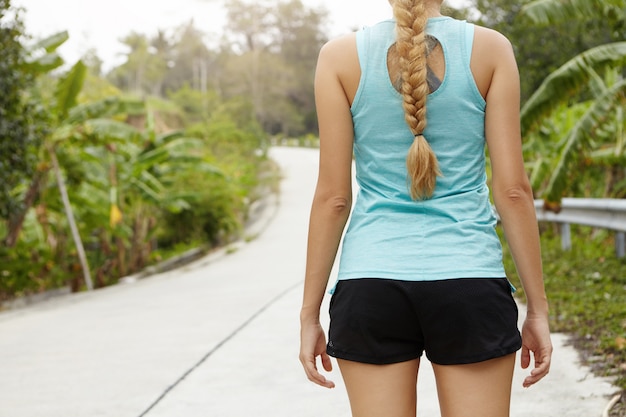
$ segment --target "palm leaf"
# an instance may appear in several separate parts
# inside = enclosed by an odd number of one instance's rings
[[[572,171],[571,166],[586,154],[590,154],[590,151],[585,152],[585,146],[595,130],[602,129],[605,124],[614,123],[614,119],[606,116],[613,112],[617,106],[620,106],[626,92],[626,80],[623,80],[616,84],[601,97],[595,100],[593,104],[568,134],[566,143],[559,155],[558,162],[553,172],[548,185],[545,191],[546,200],[550,202],[559,202],[567,185],[568,180],[568,176]]]
[[[160,147],[138,155],[132,163],[132,172],[134,176],[140,175],[142,171],[148,170],[159,164],[164,162],[168,160],[169,156],[169,152],[165,148]]]
[[[130,183],[136,187],[140,192],[143,197],[149,201],[157,205],[161,202],[161,196],[147,184],[135,178],[131,178]]]
[[[63,31],[43,39],[31,46],[26,51],[24,70],[35,76],[47,73],[62,66],[64,61],[55,50],[69,39],[69,35],[67,31]]]
[[[88,120],[96,118],[107,118],[125,114],[135,114],[145,112],[145,102],[133,99],[127,99],[119,97],[109,97],[95,102],[78,105],[70,109],[66,122],[72,124],[82,123]]]
[[[522,129],[525,133],[538,125],[542,118],[547,117],[553,109],[562,103],[567,102],[570,97],[585,86],[593,76],[594,72],[600,72],[605,68],[613,66],[622,65],[626,62],[626,42],[615,42],[593,48],[573,58],[548,76],[537,90],[527,101],[521,110],[521,121]]]
[[[202,156],[192,153],[202,146],[202,141],[198,139],[194,138],[179,137],[167,143],[138,155],[135,161],[135,169],[136,173],[146,169],[149,169],[158,164],[166,162],[178,162],[199,163],[203,162]]]
[[[26,60],[25,67],[25,71],[35,76],[47,73],[62,66],[65,62],[56,52],[52,52],[32,59],[30,58]]]
[[[128,124],[109,119],[93,119],[86,121],[83,125],[84,129],[83,131],[87,137],[99,143],[121,142],[122,143],[134,141],[140,134],[136,129]]]
[[[85,77],[87,72],[87,68],[83,62],[79,60],[70,70],[66,75],[59,80],[55,93],[57,108],[56,108],[58,120],[62,121],[66,119],[70,109],[77,105],[77,97],[82,89]]]
[[[550,167],[548,163],[545,159],[540,157],[535,160],[531,167],[529,177],[531,184],[533,190],[539,189],[544,178],[546,178],[549,173],[549,169]]]
[[[55,51],[63,44],[69,39],[69,32],[65,31],[60,32],[45,38],[35,43],[31,49],[35,51],[39,49],[44,49],[47,53],[51,53]]]
[[[183,132],[181,131],[174,131],[166,133],[157,136],[155,139],[155,144],[159,145],[170,142],[183,136]]]
[[[185,210],[191,209],[191,205],[186,201],[181,199],[173,199],[173,200],[164,202],[164,208],[169,212],[173,214],[177,214]]]
[[[147,171],[144,171],[138,176],[142,183],[149,187],[153,190],[160,195],[164,192],[166,188],[164,184],[154,175]]]
[[[198,149],[202,149],[203,144],[202,140],[195,138],[183,137],[179,137],[171,140],[167,142],[162,145],[163,148],[168,150],[173,156],[182,154],[187,155],[191,155],[191,151],[197,151]]]
[[[614,16],[618,19],[622,19],[626,18],[626,0],[537,0],[529,3],[522,7],[521,14],[527,16],[536,23],[541,24],[549,24],[566,21],[572,19],[576,20],[591,16]]]
[[[620,151],[615,147],[609,147],[594,151],[590,155],[591,159],[595,164],[609,166],[613,166],[617,165],[626,166],[626,153]]]

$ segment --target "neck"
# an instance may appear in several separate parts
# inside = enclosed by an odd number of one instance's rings
[[[438,17],[442,17],[441,11],[441,7],[443,0],[424,0],[424,5],[426,10],[426,14],[428,18]],[[393,0],[389,0],[389,3],[393,6],[394,1]]]
[[[436,17],[440,17],[442,16],[441,11],[441,7],[442,1],[440,0],[436,0],[428,1],[430,0],[425,0],[425,6],[428,18]]]

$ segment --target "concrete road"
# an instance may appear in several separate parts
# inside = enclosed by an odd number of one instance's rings
[[[178,270],[94,292],[66,296],[25,308],[0,314],[0,417],[265,417],[350,416],[347,399],[337,370],[331,376],[339,386],[333,390],[326,390],[313,385],[306,380],[298,362],[298,316],[304,267],[307,218],[316,178],[317,151],[292,148],[274,148],[271,153],[282,169],[284,178],[277,204],[269,204],[261,218],[249,231],[249,238]],[[554,335],[556,349],[552,374],[538,386],[525,390],[520,387],[525,371],[516,372],[512,417],[599,417],[609,398],[617,389],[579,364],[576,352],[568,345],[566,336]],[[419,385],[419,417],[439,416],[432,372],[428,363],[423,363]]]

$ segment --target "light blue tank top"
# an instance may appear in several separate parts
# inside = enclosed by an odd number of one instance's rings
[[[412,201],[407,186],[406,156],[414,137],[405,121],[401,97],[391,84],[387,66],[387,51],[395,41],[395,22],[390,20],[357,32],[357,47],[362,73],[359,87],[351,109],[355,131],[354,150],[359,190],[342,244],[339,272],[339,279],[382,278],[417,281],[463,278],[504,278],[505,274],[502,263],[502,247],[496,232],[496,217],[490,202],[485,169],[485,140],[484,123],[486,103],[475,84],[470,68],[474,26],[463,21],[443,17],[428,20],[427,32],[441,43],[445,57],[445,75],[439,88],[427,98],[427,127],[424,134],[437,156],[443,176],[437,178],[437,185],[432,199]]]

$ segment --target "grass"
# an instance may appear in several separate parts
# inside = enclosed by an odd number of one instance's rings
[[[613,233],[584,226],[572,226],[572,249],[563,252],[557,226],[543,224],[541,239],[545,284],[550,303],[550,319],[552,331],[570,334],[574,345],[580,353],[582,361],[593,369],[597,375],[610,377],[618,388],[626,391],[626,259],[618,259],[615,254]],[[524,296],[512,261],[505,246],[505,267],[511,280],[520,289],[518,293],[522,300]]]

